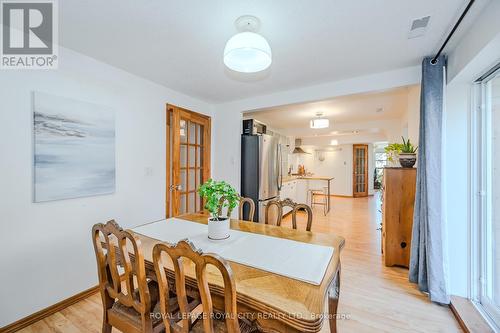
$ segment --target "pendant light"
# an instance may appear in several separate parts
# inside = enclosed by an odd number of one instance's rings
[[[321,112],[317,112],[316,114],[317,118],[311,120],[310,123],[310,128],[315,129],[329,128],[329,119],[325,118],[323,118],[323,113]]]
[[[249,73],[259,72],[268,68],[272,62],[272,54],[270,46],[266,39],[262,36],[256,33],[260,27],[260,22],[258,18],[249,15],[245,15],[238,18],[234,24],[239,32],[227,41],[224,51],[224,64],[230,69],[238,72]]]

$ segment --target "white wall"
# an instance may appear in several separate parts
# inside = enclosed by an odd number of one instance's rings
[[[445,185],[444,183],[444,209],[445,227],[447,239],[449,289],[451,294],[462,296],[468,296],[468,279],[470,263],[469,252],[469,228],[468,223],[469,207],[468,203],[469,193],[468,183],[469,179],[469,124],[470,94],[471,88],[469,84],[459,83],[447,85],[444,121],[445,148],[443,152]]]
[[[456,45],[454,49],[449,52],[447,74],[449,82],[461,74],[463,75],[463,70],[474,62],[476,58],[482,50],[486,49],[491,42],[498,37],[498,33],[500,30],[500,20],[498,19],[500,12],[500,2],[497,0],[486,0],[482,2],[489,2],[489,4],[483,8],[479,16],[475,17],[473,24]]]
[[[346,196],[353,196],[353,144],[346,144],[336,146],[334,151],[321,150],[325,157],[324,161],[319,161],[317,149],[313,148],[304,147],[305,151],[311,153],[304,155],[291,155],[294,166],[294,170],[297,170],[297,164],[303,164],[307,172],[311,172],[315,175],[320,176],[328,176],[336,178],[331,182],[332,186],[331,190],[333,195]],[[368,144],[368,191],[369,195],[374,194],[374,153],[372,144]],[[312,180],[312,187],[316,188],[320,188],[323,186],[319,181],[316,185]]]
[[[335,97],[367,92],[378,91],[412,85],[420,83],[421,74],[421,70],[420,66],[413,66],[380,73],[375,73],[362,76],[305,87],[264,95],[243,99],[217,105],[217,110],[249,111],[278,106],[323,100]]]
[[[325,160],[321,162],[318,158],[318,154],[314,149],[306,148],[304,149],[311,154],[294,155],[298,156],[297,161],[298,164],[303,164],[307,172],[311,172],[319,176],[328,176],[335,177],[331,184],[331,190],[333,195],[352,196],[353,151],[353,145],[340,145],[335,148],[340,150],[334,151],[324,151]],[[321,188],[325,184],[312,184],[311,188]],[[294,170],[297,170],[297,166],[294,166]]]
[[[471,269],[471,208],[470,204],[471,192],[471,163],[470,158],[471,140],[472,82],[500,61],[500,1],[491,1],[482,11],[466,34],[457,42],[457,46],[448,53],[448,83],[446,91],[446,107],[444,117],[444,128],[445,138],[443,183],[444,193],[444,214],[447,239],[446,250],[448,257],[449,285],[451,294],[467,297],[471,295],[469,274]]]
[[[409,138],[414,145],[418,145],[419,132],[420,112],[420,85],[413,85],[408,87],[407,102],[406,108],[400,122],[398,136],[395,141],[390,142],[401,142],[401,136]]]
[[[218,164],[212,172],[215,178],[228,180],[239,189],[240,183],[240,140],[242,113],[248,111],[274,106],[320,100],[339,96],[372,91],[377,91],[420,83],[420,68],[416,66],[392,71],[369,75],[297,89],[221,104],[215,105],[214,140],[214,157]]]
[[[238,191],[240,190],[241,148],[242,117],[242,113],[234,110],[218,110],[214,116],[213,127],[213,141],[212,145],[213,153],[213,159],[212,163],[214,167],[212,171],[212,177],[217,180],[225,180],[235,187]]]
[[[408,137],[414,145],[418,145],[419,139],[419,134],[420,112],[420,86],[412,86],[408,88],[408,100],[407,113]]]
[[[171,103],[211,115],[211,106],[66,49],[60,49],[60,69],[51,71],[34,70],[2,71],[0,75],[0,122],[2,126],[0,133],[0,215],[2,230],[0,234],[0,260],[2,267],[0,278],[0,289],[1,327],[91,287],[97,284],[96,264],[90,235],[93,224],[115,218],[124,228],[164,218],[165,183],[165,103]],[[31,94],[34,90],[112,107],[116,113],[116,194],[42,203],[32,203],[32,170],[32,119]],[[146,176],[145,168],[152,168],[152,175]]]

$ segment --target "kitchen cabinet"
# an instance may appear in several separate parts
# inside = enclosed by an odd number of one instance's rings
[[[280,199],[283,200],[287,198],[291,199],[293,202],[298,203],[307,204],[307,199],[308,181],[303,179],[295,179],[297,180],[292,180],[284,182],[280,194]],[[286,214],[292,210],[290,207],[283,207],[283,214]]]
[[[283,183],[282,189],[280,193],[280,199],[283,200],[288,198],[293,201],[296,202],[297,192],[297,185],[298,181],[296,180],[290,180],[292,181],[287,181]],[[289,207],[283,207],[283,213],[284,215],[293,210]]]
[[[309,188],[309,181],[307,180],[298,180],[297,182],[296,189],[296,193],[295,202],[298,203],[303,204],[307,204],[307,192]]]

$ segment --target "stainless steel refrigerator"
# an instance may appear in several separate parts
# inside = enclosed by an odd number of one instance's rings
[[[265,209],[266,205],[269,201],[278,199],[282,184],[282,148],[277,137],[265,134],[260,134],[256,135],[242,135],[241,140],[241,195],[253,199],[256,205],[256,209],[254,221],[263,223],[265,219]],[[270,221],[275,221],[275,216],[270,216]],[[246,217],[248,212],[244,210],[244,217]]]

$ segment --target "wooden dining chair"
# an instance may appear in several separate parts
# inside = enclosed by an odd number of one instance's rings
[[[244,220],[253,221],[255,212],[255,202],[250,198],[246,197],[242,197],[240,198],[239,209],[239,220]],[[249,208],[248,214],[248,218],[246,220],[244,217],[244,210],[245,204],[248,204]]]
[[[283,215],[283,207],[287,206],[292,208],[291,215],[292,213],[292,228],[297,230],[297,212],[302,209],[307,213],[307,218],[306,231],[311,231],[313,215],[312,210],[308,205],[304,204],[298,204],[287,198],[281,201],[275,200],[270,201],[266,206],[265,213],[265,224],[272,224],[270,210],[275,206],[277,210],[277,214],[275,223],[277,226],[281,226]]]
[[[92,236],[97,262],[99,284],[103,306],[103,318],[102,333],[110,333],[113,326],[124,333],[154,333],[162,331],[164,328],[161,316],[155,315],[160,313],[158,298],[158,284],[153,281],[147,282],[144,260],[140,241],[130,232],[122,228],[112,219],[105,224],[97,224],[93,226]]]
[[[153,249],[153,260],[159,285],[161,309],[162,313],[173,313],[166,296],[172,291],[168,289],[172,284],[171,277],[166,273],[163,254],[167,255],[172,260],[175,279],[175,291],[177,295],[179,312],[170,316],[163,316],[166,333],[174,332],[178,333],[197,332],[213,333],[226,332],[232,333],[249,332],[253,331],[250,324],[245,321],[238,321],[236,297],[236,288],[231,268],[225,260],[214,254],[205,254],[200,250],[196,250],[192,243],[184,239],[175,245],[168,245],[164,243],[157,244]],[[225,318],[225,321],[214,319],[215,315],[206,272],[207,265],[213,265],[222,275],[224,286],[224,312],[221,318]],[[186,295],[186,283],[184,259],[189,259],[194,265],[194,270],[201,303],[193,310]],[[203,318],[197,321],[199,317]]]

